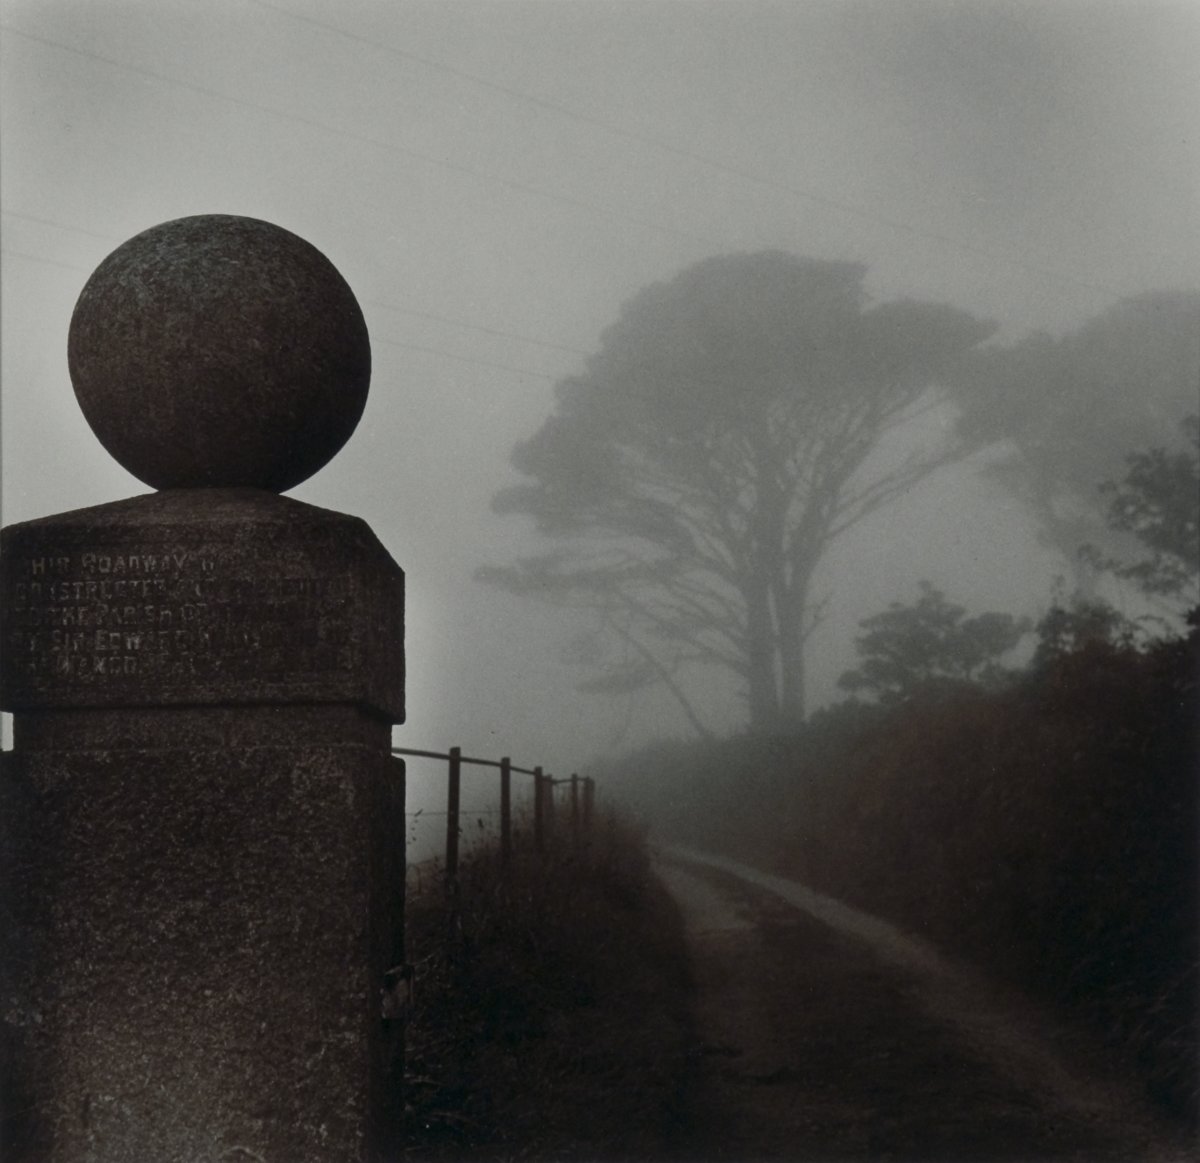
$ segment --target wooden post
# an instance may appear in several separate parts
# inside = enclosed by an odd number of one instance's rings
[[[511,759],[505,755],[500,761],[500,773],[501,853],[502,866],[507,868],[511,859]]]
[[[572,773],[570,780],[570,805],[572,836],[574,842],[578,843],[579,838],[580,820],[579,778],[577,773]]]
[[[445,872],[448,885],[452,885],[456,882],[458,873],[461,764],[461,748],[452,746],[449,753],[449,762],[446,841],[445,859],[446,865]]]
[[[543,774],[543,770],[539,765],[535,770],[534,778],[535,782],[534,827],[535,848],[539,853],[545,851],[546,815],[546,778]]]

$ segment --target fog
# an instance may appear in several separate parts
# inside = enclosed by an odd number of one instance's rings
[[[146,492],[101,450],[76,407],[66,369],[66,331],[75,298],[94,266],[124,239],[160,221],[210,211],[266,218],[299,234],[328,254],[355,291],[371,328],[374,368],[367,413],[344,452],[292,496],[365,518],[408,575],[408,722],[394,732],[396,745],[498,757],[567,774],[609,750],[690,730],[674,701],[660,689],[609,698],[575,692],[582,673],[564,657],[578,623],[567,613],[478,584],[474,571],[545,549],[528,518],[492,514],[493,494],[519,481],[508,456],[552,414],[556,381],[581,373],[629,298],[711,256],[768,250],[865,264],[874,302],[907,296],[951,305],[997,325],[993,343],[1012,343],[1037,330],[1064,336],[1130,295],[1200,286],[1199,5],[1189,2],[706,2],[314,0],[6,0],[2,7],[3,523],[10,523]],[[811,706],[834,697],[859,621],[929,578],[969,609],[1036,613],[1067,565],[1037,538],[1027,510],[968,462],[927,479],[841,540],[820,565],[815,593],[830,600],[810,646]],[[698,684],[695,697],[717,733],[742,726],[746,707],[727,680]],[[415,766],[412,806],[434,802]],[[922,421],[935,434],[946,413]]]

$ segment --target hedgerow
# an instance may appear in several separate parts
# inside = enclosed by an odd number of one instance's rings
[[[1148,645],[1095,639],[1044,656],[1018,681],[998,692],[961,684],[887,709],[851,702],[817,716],[798,732],[771,739],[733,739],[717,746],[662,745],[626,759],[609,776],[663,831],[773,868],[900,923],[1094,1027],[1140,1076],[1164,1107],[1195,1122],[1197,1115],[1200,877],[1198,862],[1197,634],[1187,636]]]

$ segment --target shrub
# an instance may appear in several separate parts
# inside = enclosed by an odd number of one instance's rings
[[[668,810],[655,817],[665,831],[678,821],[685,838],[777,869],[909,927],[1093,1025],[1144,1077],[1151,1093],[1172,1111],[1196,1121],[1197,1035],[1200,893],[1196,658],[1200,637],[1194,627],[1189,637],[1137,648],[1128,636],[1084,635],[1040,655],[1023,681],[998,692],[968,686],[930,693],[891,710],[846,703],[784,739],[731,741],[716,747],[661,748],[638,761],[682,774],[656,790]]]
[[[409,1145],[414,1157],[465,1159],[538,1158],[654,1158],[666,1155],[689,1122],[693,1062],[689,978],[680,916],[654,875],[643,839],[628,824],[611,817],[598,822],[590,843],[577,848],[564,839],[542,856],[523,851],[504,869],[495,847],[475,848],[463,862],[454,908],[438,877],[430,877],[409,902],[408,941],[416,966],[415,1002],[408,1035]]]

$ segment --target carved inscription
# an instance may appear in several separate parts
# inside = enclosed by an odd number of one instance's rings
[[[185,547],[129,552],[89,551],[51,556],[28,556],[11,562],[6,598],[6,672],[36,688],[43,681],[94,683],[184,680],[340,670],[353,666],[346,615],[351,589],[346,575],[256,577],[239,575],[237,564]]]

